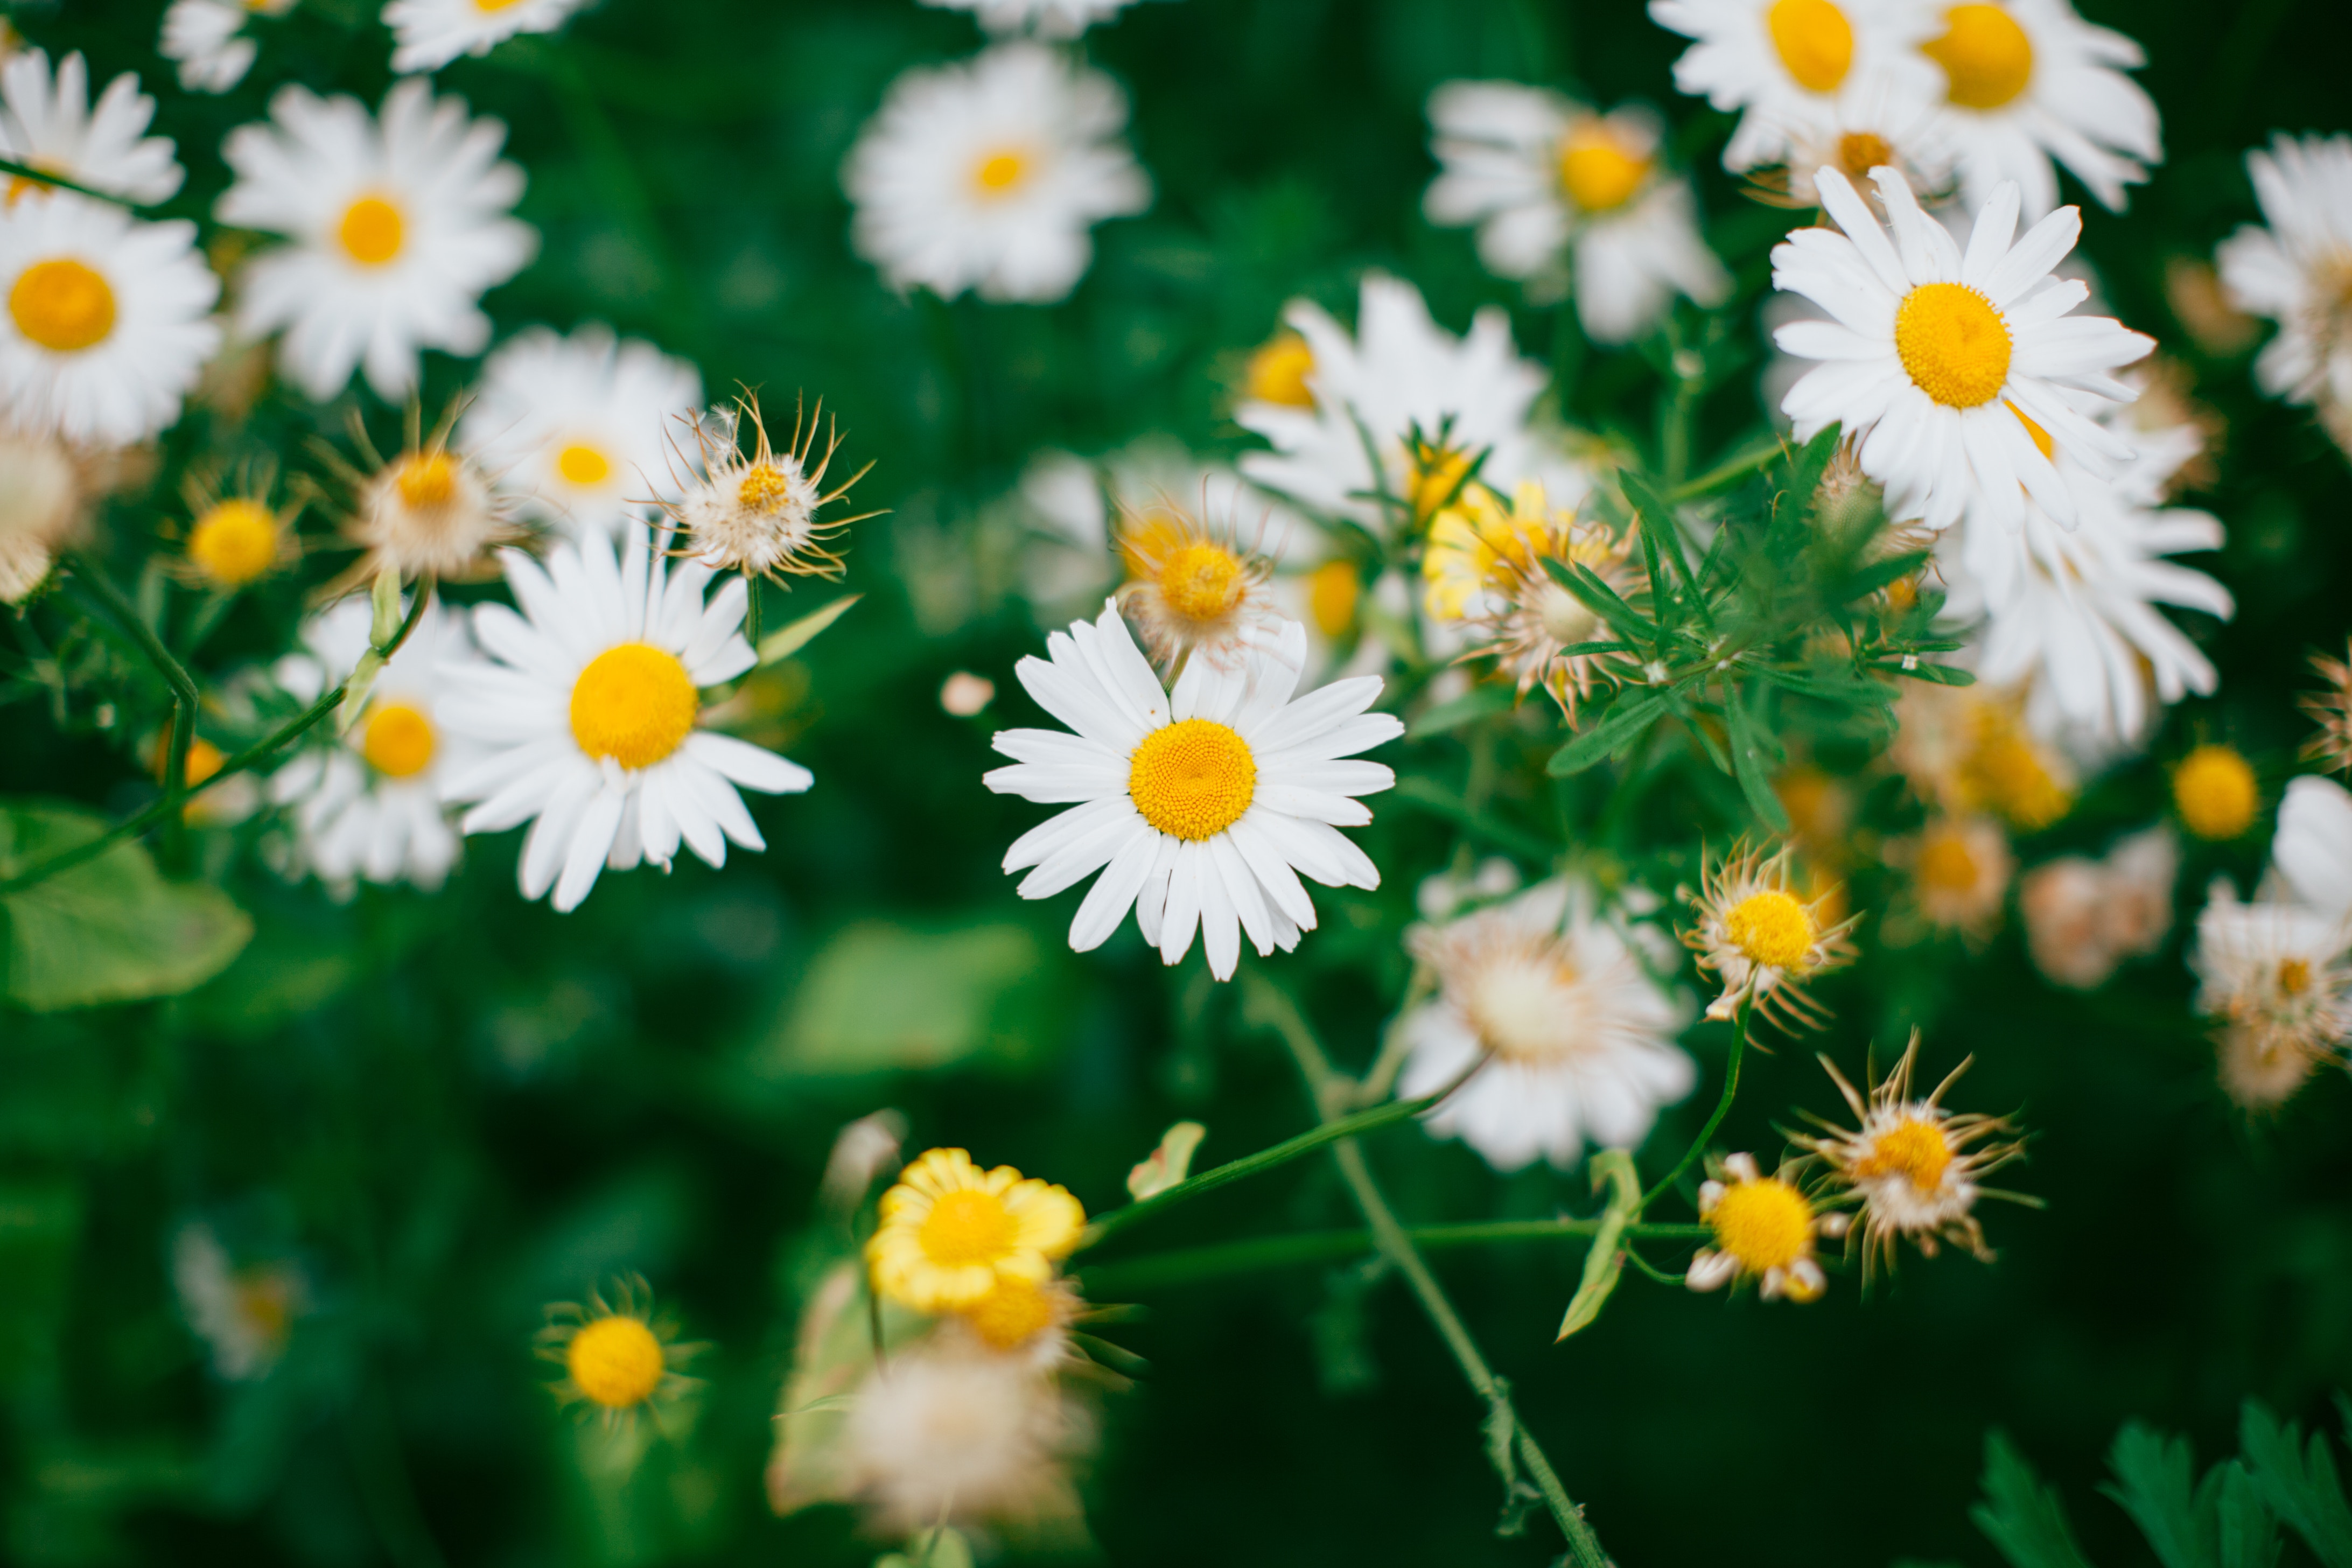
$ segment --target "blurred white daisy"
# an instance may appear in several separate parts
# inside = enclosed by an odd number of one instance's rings
[[[48,579],[57,553],[81,524],[93,496],[85,460],[53,435],[38,435],[0,423],[0,605],[20,605]]]
[[[2331,779],[2307,775],[2291,780],[2281,801],[2272,849],[2272,862],[2296,903],[2336,920],[2352,922],[2352,794]]]
[[[1023,898],[1047,898],[1100,870],[1072,921],[1070,945],[1081,952],[1101,945],[1133,906],[1139,928],[1169,965],[1181,961],[1199,931],[1213,977],[1232,977],[1244,931],[1260,955],[1292,948],[1318,917],[1297,873],[1328,886],[1378,887],[1379,869],[1338,827],[1369,823],[1370,813],[1352,797],[1392,787],[1389,767],[1350,758],[1403,733],[1394,716],[1365,712],[1382,689],[1376,676],[1339,681],[1292,700],[1307,656],[1305,629],[1290,622],[1231,670],[1204,658],[1189,661],[1171,695],[1161,687],[1112,603],[1093,624],[1081,621],[1048,638],[1049,659],[1024,658],[1016,671],[1032,698],[1076,733],[1022,729],[998,732],[994,747],[1017,762],[983,776],[991,791],[1074,806],[1019,837],[1003,858],[1006,872],[1035,868],[1018,888]]]
[[[457,444],[497,475],[499,486],[521,498],[523,508],[566,531],[615,530],[625,518],[645,516],[653,501],[675,494],[665,458],[667,422],[700,405],[700,378],[694,366],[638,340],[619,340],[609,327],[592,322],[563,337],[544,327],[530,327],[504,342],[484,363],[479,389],[458,426]]]
[[[52,71],[46,51],[36,48],[10,55],[0,68],[0,157],[56,174],[95,190],[142,204],[162,203],[179,190],[184,176],[170,138],[144,135],[156,109],[155,100],[140,91],[137,78],[128,71],[114,78],[93,108],[89,103],[87,65],[79,53],[68,55]],[[44,188],[18,176],[6,181],[6,205],[13,207],[21,197]]]
[[[346,734],[302,752],[270,777],[270,799],[289,812],[298,837],[292,868],[314,874],[331,888],[348,891],[359,879],[381,884],[404,880],[429,890],[439,888],[459,856],[459,836],[446,816],[442,785],[466,761],[466,744],[446,732],[438,710],[450,693],[470,685],[483,668],[460,618],[438,604],[430,604],[405,641],[377,675],[365,707]],[[368,647],[373,609],[364,596],[345,599],[313,617],[301,631],[304,651],[281,659],[273,672],[279,686],[304,704],[351,675]]]
[[[2038,968],[2053,983],[2084,991],[2103,985],[2125,960],[2155,952],[2171,927],[2173,889],[2179,863],[2179,844],[2168,826],[2161,825],[2121,839],[2102,859],[2071,855],[2042,863],[2021,879],[2018,902],[2025,921],[2029,950]]]
[[[1046,38],[1075,38],[1097,23],[1110,18],[1135,0],[921,0],[926,5],[972,12],[982,27],[992,34],[1026,31]]]
[[[1493,1058],[1424,1120],[1433,1134],[1461,1137],[1499,1171],[1517,1171],[1541,1156],[1561,1170],[1573,1166],[1588,1140],[1599,1146],[1636,1147],[1649,1131],[1658,1108],[1685,1097],[1696,1079],[1693,1061],[1673,1043],[1691,1011],[1649,977],[1675,964],[1672,942],[1652,931],[1664,949],[1641,955],[1629,933],[1597,910],[1591,886],[1553,878],[1498,904],[1408,934],[1409,949],[1436,977],[1440,993],[1400,1019],[1398,1028],[1411,1048],[1396,1092],[1406,1100],[1433,1093],[1460,1079],[1482,1055]]]
[[[2079,178],[2110,211],[2125,206],[2126,185],[2143,181],[2162,154],[2158,110],[2146,92],[2122,72],[2146,63],[2140,46],[2123,34],[2085,23],[2067,0],[1970,0],[1944,10],[1945,31],[1920,47],[1943,70],[1943,95],[1955,139],[1964,198],[1971,210],[1983,210],[2005,181],[2019,184],[2025,219],[2035,222],[2058,205],[2053,157]]]
[[[704,691],[753,668],[757,657],[740,631],[749,598],[742,578],[731,576],[706,605],[710,570],[694,561],[671,565],[652,549],[646,527],[625,524],[620,557],[601,532],[555,546],[544,565],[512,549],[501,557],[519,611],[495,603],[476,608],[475,634],[494,665],[443,701],[446,728],[480,743],[486,753],[446,782],[451,798],[477,802],[459,825],[468,836],[531,823],[518,872],[527,900],[549,894],[556,910],[577,908],[605,867],[625,871],[644,861],[667,868],[682,843],[710,866],[724,865],[727,840],[755,851],[766,847],[737,790],[796,794],[814,783],[807,770],[749,742],[697,727]]]
[[[1750,189],[1761,198],[1805,210],[1821,206],[1813,173],[1822,165],[1836,169],[1852,183],[1864,182],[1877,166],[1895,166],[1927,205],[1939,206],[1957,196],[1957,142],[1948,115],[1924,97],[1881,84],[1823,101],[1811,115],[1791,121],[1787,129],[1784,162],[1776,168],[1756,171]]]
[[[1151,184],[1119,137],[1129,116],[1124,94],[1110,79],[1037,42],[993,45],[969,62],[910,70],[897,80],[844,163],[843,184],[856,206],[853,243],[897,289],[922,287],[949,299],[971,289],[986,300],[1051,302],[1067,295],[1092,261],[1091,226],[1103,219],[1142,212],[1151,201]]]
[[[2020,198],[2013,183],[1996,192],[1974,221],[1965,254],[1942,225],[1922,213],[1899,172],[1883,168],[1874,177],[1894,238],[1842,174],[1824,167],[1815,177],[1826,210],[1843,230],[1800,228],[1772,252],[1775,288],[1802,294],[1835,318],[1783,324],[1773,336],[1782,351],[1821,362],[1781,401],[1801,442],[1835,424],[1858,444],[1862,471],[1885,486],[1890,516],[1942,530],[1971,509],[2002,527],[2021,527],[2028,496],[2063,529],[2077,522],[2075,495],[2019,416],[2030,419],[2096,480],[2131,454],[2131,443],[2077,411],[2076,402],[2128,401],[2137,395],[2106,373],[2145,357],[2154,342],[2108,319],[2067,316],[2088,295],[2085,284],[2049,277],[2080,236],[2080,212],[2069,206],[2047,216],[2012,244]]]
[[[394,37],[392,70],[404,74],[434,71],[462,55],[483,56],[498,44],[519,34],[551,32],[561,26],[586,0],[388,0],[381,17]]]
[[[316,400],[331,398],[359,368],[380,397],[399,401],[415,388],[424,348],[470,356],[487,346],[491,323],[477,304],[481,292],[519,272],[538,248],[535,230],[508,216],[524,189],[522,171],[496,158],[506,131],[495,119],[469,120],[462,100],[434,98],[427,84],[411,79],[392,88],[378,121],[348,95],[324,99],[290,84],[271,99],[271,122],[239,126],[226,141],[222,154],[237,177],[215,207],[221,223],[286,235],[293,243],[264,253],[249,265],[241,285],[238,326],[257,335],[284,329],[278,361],[288,377]]]
[[[2255,374],[2263,391],[2294,403],[2319,405],[2347,451],[2352,447],[2352,136],[2291,138],[2281,134],[2268,151],[2249,151],[2247,164],[2267,227],[2244,226],[2221,246],[2217,258],[2221,279],[2231,306],[2277,321],[2279,331],[2256,361]]]
[[[1707,306],[1729,294],[1730,279],[1700,237],[1691,187],[1659,169],[1660,125],[1644,111],[1622,109],[1604,116],[1549,91],[1506,82],[1465,82],[1441,85],[1428,104],[1441,172],[1427,192],[1423,208],[1433,224],[1476,226],[1480,258],[1499,276],[1528,281],[1531,298],[1555,298],[1571,289],[1585,332],[1598,342],[1625,343],[1658,323],[1678,292]]]
[[[189,1327],[206,1344],[216,1375],[232,1383],[266,1377],[283,1355],[295,1322],[312,1310],[312,1295],[306,1274],[289,1259],[238,1267],[210,1226],[194,1222],[183,1226],[173,1239],[172,1280]]]
[[[185,90],[223,93],[238,84],[249,71],[257,53],[257,42],[245,32],[247,24],[257,16],[278,16],[289,12],[298,0],[173,0],[164,12],[157,52],[177,63],[179,81]]]
[[[2198,1010],[2252,1037],[2248,1047],[2258,1058],[2308,1061],[2337,1049],[2352,1038],[2352,957],[2347,957],[2347,929],[2341,915],[2274,898],[2242,904],[2225,879],[2216,878],[2198,921],[2190,964],[2200,981]]]
[[[196,229],[189,221],[141,222],[111,204],[62,191],[19,207],[0,223],[0,285],[8,307],[0,327],[0,395],[13,419],[31,432],[58,434],[70,441],[121,446],[149,437],[175,422],[184,395],[220,342],[220,328],[210,313],[221,289],[195,247]]]
[[[948,1521],[1025,1521],[1072,1516],[1077,1506],[1068,1471],[1071,1460],[1091,1449],[1094,1426],[1053,1380],[1013,1358],[951,1342],[929,1344],[890,1358],[866,1376],[850,1397],[840,1446],[844,1483],[866,1506],[877,1528],[905,1533],[938,1529]]]

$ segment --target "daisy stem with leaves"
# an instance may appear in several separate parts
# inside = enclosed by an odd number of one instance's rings
[[[1752,997],[1741,1003],[1735,1016],[1735,1033],[1727,1062],[1724,1088],[1715,1109],[1675,1165],[1643,1194],[1640,1207],[1645,1208],[1667,1192],[1703,1155],[1707,1145],[1727,1114],[1736,1097],[1743,1055],[1748,1043],[1753,1003]]]

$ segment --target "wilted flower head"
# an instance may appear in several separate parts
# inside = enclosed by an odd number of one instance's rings
[[[673,444],[688,472],[674,479],[681,496],[662,507],[685,539],[685,552],[716,571],[740,571],[750,576],[809,575],[837,579],[845,570],[842,558],[829,546],[843,529],[863,518],[819,518],[821,509],[843,498],[867,470],[863,468],[829,492],[823,486],[841,437],[829,425],[824,453],[814,452],[823,412],[797,413],[792,436],[781,450],[772,445],[756,395],[747,393],[733,405],[682,419],[696,449],[689,457]],[[743,451],[740,428],[747,421],[752,433],[751,450]]]
[[[1816,1026],[1826,1015],[1803,990],[1812,976],[1850,963],[1854,952],[1846,936],[1859,916],[1830,921],[1828,893],[1805,901],[1792,889],[1790,849],[1768,856],[1759,848],[1736,847],[1704,865],[1702,890],[1685,896],[1698,917],[1683,939],[1697,956],[1698,967],[1717,975],[1724,989],[1706,1010],[1708,1017],[1729,1020],[1748,1005],[1786,1030],[1798,1025]]]
[[[1889,859],[1909,873],[1909,893],[1917,912],[1929,926],[1982,942],[1997,928],[2015,862],[2001,827],[1989,816],[1933,816],[1916,835],[1889,847]]]
[[[907,1531],[971,1520],[1014,1521],[1066,1511],[1069,1459],[1092,1446],[1092,1426],[1051,1380],[1014,1358],[940,1342],[894,1358],[866,1379],[853,1398],[844,1433],[846,1480],[885,1529]]]
[[[58,551],[64,547],[86,516],[90,494],[82,462],[61,441],[0,424],[0,603],[15,605],[28,598],[48,578]]]
[[[357,468],[329,449],[321,452],[352,492],[355,502],[343,528],[348,538],[366,553],[336,584],[342,589],[389,572],[404,582],[426,577],[459,581],[489,574],[496,548],[520,539],[512,500],[496,493],[490,478],[474,459],[452,448],[448,440],[457,410],[454,406],[430,433],[422,431],[417,408],[411,404],[404,448],[390,460],[379,456],[355,412],[351,425],[354,443],[368,467]]]
[[[1255,539],[1244,545],[1237,515],[1217,520],[1197,515],[1170,499],[1145,509],[1126,508],[1118,526],[1117,545],[1129,576],[1118,594],[1119,607],[1133,622],[1147,652],[1164,668],[1172,668],[1180,659],[1197,653],[1223,669],[1238,669],[1249,646],[1266,639],[1281,622],[1269,588],[1275,562],[1264,549],[1262,521]]]

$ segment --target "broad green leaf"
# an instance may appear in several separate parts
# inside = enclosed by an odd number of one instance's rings
[[[1625,1226],[1639,1217],[1642,1188],[1629,1151],[1611,1148],[1595,1153],[1591,1160],[1591,1178],[1595,1191],[1607,1187],[1609,1197],[1583,1267],[1579,1289],[1570,1300],[1556,1339],[1557,1342],[1590,1325],[1598,1319],[1622,1272],[1623,1256],[1620,1243]]]
[[[2137,1422],[2126,1425],[2118,1434],[2109,1454],[2109,1466],[2117,1482],[2100,1488],[2136,1521],[2163,1568],[2213,1568],[2211,1498],[2200,1498],[2194,1484],[2192,1454],[2186,1439],[2170,1437]]]
[[[1670,691],[1654,690],[1620,697],[1596,722],[1580,732],[1550,759],[1547,771],[1553,776],[1566,776],[1591,767],[1609,756],[1622,744],[1628,743],[1666,711],[1674,697]]]
[[[2242,1463],[2233,1459],[2216,1468],[2220,1480],[2216,1521],[2216,1568],[2274,1568],[2283,1547],[2273,1516],[2263,1501],[2259,1486]]]
[[[808,644],[827,628],[862,597],[862,594],[851,594],[837,599],[816,610],[800,617],[761,638],[757,650],[759,665],[770,665],[788,657]]]
[[[1983,1479],[1984,1500],[1970,1510],[1971,1521],[2013,1568],[2091,1568],[2075,1542],[2058,1495],[2041,1482],[2031,1467],[1998,1430],[1988,1433]]]
[[[2326,1435],[2315,1432],[2306,1446],[2297,1424],[2280,1424],[2263,1405],[2249,1400],[2242,1411],[2241,1445],[2244,1461],[2267,1507],[2301,1536],[2325,1568],[2352,1568],[2352,1508],[2347,1505]]]

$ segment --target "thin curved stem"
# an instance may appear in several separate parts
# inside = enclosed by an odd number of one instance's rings
[[[1742,1058],[1748,1037],[1753,997],[1742,1000],[1735,1019],[1735,1036],[1727,1060],[1725,1085],[1716,1108],[1693,1142],[1672,1170],[1643,1195],[1641,1206],[1644,1210],[1668,1190],[1699,1159],[1728,1111],[1736,1096]]]
[[[173,719],[162,759],[162,783],[166,799],[182,799],[187,795],[187,758],[194,742],[199,693],[194,679],[128,597],[115,585],[95,561],[79,552],[67,556],[74,586],[90,597],[131,637],[171,689],[174,702]]]
[[[1147,1255],[1139,1258],[1086,1268],[1079,1271],[1089,1300],[1098,1300],[1166,1287],[1198,1283],[1279,1268],[1345,1262],[1378,1250],[1372,1235],[1364,1229],[1332,1229],[1265,1237]],[[1561,1240],[1592,1237],[1602,1223],[1598,1219],[1565,1219],[1479,1222],[1408,1226],[1406,1235],[1423,1253],[1486,1245]],[[1711,1227],[1695,1225],[1636,1224],[1624,1228],[1625,1239],[1666,1242],[1701,1240],[1713,1235]]]

